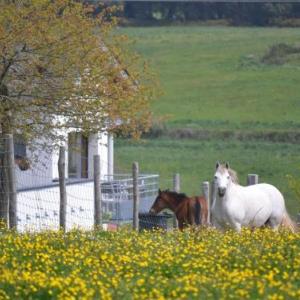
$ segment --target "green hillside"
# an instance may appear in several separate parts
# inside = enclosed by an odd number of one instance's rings
[[[164,94],[152,104],[155,116],[168,116],[159,139],[148,139],[137,144],[119,140],[116,145],[116,166],[118,170],[128,170],[133,160],[140,161],[141,169],[146,172],[161,173],[161,187],[171,187],[171,177],[174,172],[180,172],[182,179],[182,189],[189,194],[199,193],[200,182],[210,178],[216,160],[228,160],[241,176],[241,182],[244,183],[246,174],[254,172],[260,174],[262,180],[272,183],[280,188],[287,198],[289,208],[300,208],[300,203],[294,197],[287,185],[286,174],[300,175],[300,154],[299,149],[300,117],[300,60],[298,54],[287,56],[283,64],[262,64],[262,57],[268,53],[268,49],[273,45],[281,43],[296,46],[300,44],[298,29],[284,28],[185,27],[136,28],[119,29],[135,40],[135,49],[149,61],[158,74]]]
[[[300,92],[299,79],[300,59],[280,66],[257,63],[267,51],[269,47],[277,43],[299,44],[299,29],[261,28],[205,27],[161,27],[157,28],[131,28],[122,30],[136,41],[135,49],[142,55],[149,60],[159,76],[164,94],[153,106],[155,114],[170,116],[169,124],[181,127],[200,122],[200,126],[205,121],[228,121],[238,126],[243,122],[260,122],[272,127],[273,123],[280,123],[284,126],[290,126],[291,121],[299,123],[297,119],[300,113],[300,105],[299,96]]]

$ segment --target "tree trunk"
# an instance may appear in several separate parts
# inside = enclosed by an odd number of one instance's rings
[[[10,111],[8,108],[4,111],[7,112],[2,116],[2,120],[0,120],[1,127],[0,140],[0,227],[4,226],[8,228],[8,221],[9,199],[9,192],[7,183],[8,179],[7,164],[5,161],[5,134],[11,133],[11,127],[12,129],[11,122]],[[8,90],[6,86],[2,84],[0,87],[0,105],[5,107],[7,103],[8,94]]]

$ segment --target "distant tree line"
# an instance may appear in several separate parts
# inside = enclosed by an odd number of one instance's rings
[[[224,3],[200,2],[163,2],[125,1],[124,6],[123,17],[139,24],[155,23],[192,22],[214,20],[227,20],[228,24],[237,26],[241,25],[259,26],[278,25],[299,26],[300,10],[300,3],[269,3],[271,2],[259,3],[232,2]]]

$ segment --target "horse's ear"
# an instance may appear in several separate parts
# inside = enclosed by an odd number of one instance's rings
[[[159,196],[161,194],[161,190],[159,188],[158,192]]]
[[[216,164],[216,169],[218,169],[220,165],[219,161],[217,161]]]
[[[226,169],[229,169],[229,163],[227,161],[225,165]]]

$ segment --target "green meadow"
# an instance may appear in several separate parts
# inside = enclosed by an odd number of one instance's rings
[[[288,207],[295,213],[300,207],[300,199],[296,199],[288,187],[286,175],[291,174],[300,177],[300,98],[300,53],[283,55],[283,62],[279,64],[271,64],[263,63],[263,57],[269,53],[270,47],[280,43],[299,47],[299,29],[285,28],[248,28],[226,27],[175,26],[170,27],[134,28],[121,28],[120,32],[125,33],[135,40],[134,49],[148,60],[160,80],[163,95],[152,103],[152,110],[157,120],[163,117],[164,123],[158,120],[155,126],[158,131],[157,137],[150,136],[137,143],[126,140],[117,140],[115,150],[116,167],[118,171],[128,171],[132,161],[139,161],[141,171],[161,174],[161,187],[172,187],[172,174],[176,172],[181,173],[183,191],[189,194],[199,193],[201,182],[212,177],[216,160],[228,160],[233,168],[238,172],[243,185],[247,173],[259,173],[261,181],[269,182],[279,187],[287,198]]]

